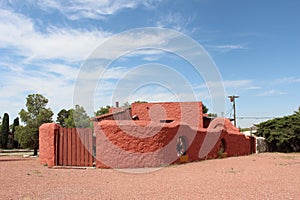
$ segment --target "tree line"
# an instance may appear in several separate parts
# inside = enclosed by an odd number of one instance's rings
[[[27,148],[34,149],[34,155],[37,155],[37,152],[39,144],[39,128],[42,124],[47,123],[54,122],[53,119],[54,112],[49,108],[47,108],[48,100],[47,98],[40,94],[29,94],[26,99],[26,109],[22,109],[19,113],[20,118],[24,125],[20,125],[19,120],[19,116],[14,120],[13,125],[9,125],[9,117],[8,113],[4,113],[1,124],[1,116],[0,119],[0,148]],[[75,107],[67,110],[65,109],[60,110],[57,116],[56,123],[64,127],[76,127],[80,128],[87,127],[91,127],[90,118],[83,107],[77,104]],[[108,113],[110,106],[105,106],[107,107],[102,107],[94,113],[96,116]]]
[[[9,114],[5,112],[1,123],[1,116],[0,119],[0,148],[7,148],[9,149],[19,145],[18,144],[17,141],[15,141],[13,136],[17,126],[19,126],[19,117],[15,118],[12,125],[9,125]]]
[[[8,113],[4,113],[1,124],[1,116],[0,119],[0,148],[29,148],[34,149],[34,155],[37,155],[37,153],[39,142],[39,127],[44,123],[54,122],[52,118],[54,114],[51,109],[46,107],[49,100],[40,94],[29,94],[26,99],[26,109],[22,109],[19,113],[20,118],[24,125],[20,125],[19,121],[19,117],[15,118],[12,125],[9,125],[9,117]],[[296,110],[293,115],[277,118],[263,122],[257,125],[258,129],[257,135],[266,138],[267,143],[270,151],[287,152],[300,152],[300,106],[297,112]],[[65,109],[60,110],[57,116],[56,122],[63,127],[76,127],[81,128],[88,127],[92,127],[90,120],[90,118],[83,107],[77,104],[75,107],[67,110]],[[110,106],[102,107],[94,113],[95,116],[99,116],[109,112]],[[208,113],[208,108],[203,105],[203,113]],[[137,101],[134,103],[142,103],[146,101]],[[125,103],[124,106],[130,106],[129,103]]]

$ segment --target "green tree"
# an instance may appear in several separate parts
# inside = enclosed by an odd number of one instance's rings
[[[0,148],[2,147],[2,135],[1,131],[2,127],[2,120],[1,119],[2,119],[0,115]]]
[[[294,113],[296,116],[300,116],[300,106],[297,111],[294,111]]]
[[[19,121],[19,117],[17,117],[16,119],[15,117],[12,127],[12,133],[14,136],[14,147],[18,147],[19,146],[19,142],[18,144],[15,134],[16,130],[16,126],[17,128],[20,124]]]
[[[76,104],[75,109],[71,109],[69,110],[70,114],[66,120],[65,121],[66,127],[72,127],[83,128],[90,127],[90,119],[85,110],[82,106],[77,105]]]
[[[17,117],[16,119],[15,117],[12,127],[12,133],[15,133],[16,127],[20,125],[19,121],[19,117]]]
[[[208,112],[209,109],[203,104],[202,105],[202,110],[203,114],[209,113]]]
[[[2,148],[7,148],[8,137],[9,131],[9,117],[8,113],[4,113],[4,114],[1,127],[1,144]]]
[[[39,127],[44,123],[52,122],[52,118],[53,114],[52,110],[50,108],[46,108],[47,102],[48,104],[48,99],[43,96],[40,94],[30,94],[26,99],[26,104],[27,110],[22,109],[19,114],[21,119],[26,125],[25,127],[19,127],[16,129],[16,133],[18,136],[17,138],[22,147],[26,147],[21,144],[28,144],[27,147],[35,149],[34,150],[34,155],[37,155],[38,146],[39,132]],[[26,136],[22,135],[24,134],[29,134]],[[29,141],[22,141],[23,139],[27,140]]]
[[[132,106],[128,103],[130,102],[125,102],[122,107],[125,108],[130,108]]]
[[[110,106],[108,104],[106,107],[102,107],[94,113],[96,117],[97,116],[101,116],[101,115],[109,113]]]
[[[146,101],[138,100],[133,103],[149,103]]]
[[[62,126],[62,127],[66,127],[66,122],[65,124],[66,119],[70,116],[70,110],[68,110],[62,109],[58,114],[56,122]]]
[[[217,117],[217,114],[215,113],[208,113],[208,116],[211,117]]]
[[[299,152],[300,150],[300,112],[296,111],[294,115],[286,116],[281,118],[277,118],[263,122],[258,125],[257,124],[258,128],[257,135],[260,136],[265,137],[268,145],[269,151],[278,152]]]
[[[28,126],[17,126],[16,129],[15,133],[15,137],[22,148],[32,148],[38,146],[38,141],[36,138],[38,135],[38,130],[37,128],[33,128]],[[36,155],[35,153],[34,155]]]

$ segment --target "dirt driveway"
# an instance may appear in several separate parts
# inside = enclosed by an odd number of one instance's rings
[[[127,173],[109,169],[53,169],[40,165],[37,158],[25,158],[14,156],[4,156],[0,157],[0,199],[300,199],[300,154],[265,153],[247,156],[197,162],[181,165],[170,166],[153,172],[138,174]]]

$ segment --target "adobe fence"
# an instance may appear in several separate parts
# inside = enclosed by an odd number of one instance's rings
[[[93,136],[92,129],[88,128],[65,128],[60,126],[56,124],[49,123],[47,124],[43,124],[40,128],[40,133],[39,137],[40,145],[40,161],[42,164],[46,164],[50,167],[55,166],[79,166],[92,167],[94,164],[94,158],[93,154],[95,145],[95,140]]]

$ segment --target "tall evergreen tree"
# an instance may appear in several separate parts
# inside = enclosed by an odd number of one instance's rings
[[[2,148],[7,148],[8,137],[9,131],[9,117],[8,113],[5,113],[3,117],[1,129],[2,136],[1,143]]]
[[[12,133],[14,133],[16,129],[17,126],[19,126],[19,117],[17,117],[16,119],[15,117],[12,128]]]
[[[19,121],[19,117],[17,117],[16,119],[15,117],[12,127],[12,133],[14,137],[14,140],[13,147],[19,147],[19,144],[15,136],[15,132],[17,127],[20,125]]]
[[[2,120],[1,119],[2,119],[0,115],[0,148],[2,147],[2,135],[1,131],[2,127]]]

